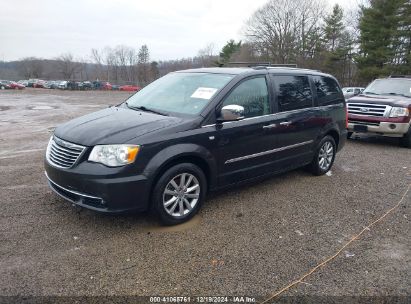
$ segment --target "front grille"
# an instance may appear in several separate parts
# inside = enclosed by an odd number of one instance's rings
[[[65,168],[69,168],[73,166],[79,158],[84,151],[85,147],[64,141],[54,136],[50,141],[46,154],[47,160],[52,164],[58,167]]]
[[[378,126],[381,124],[378,122],[370,122],[355,120],[350,120],[348,121],[349,123],[358,124],[370,126]]]
[[[350,114],[361,115],[378,117],[382,117],[387,116],[387,115],[391,109],[391,107],[387,105],[374,104],[358,103],[348,103],[348,113]]]

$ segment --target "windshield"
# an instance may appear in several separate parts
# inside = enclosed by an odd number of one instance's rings
[[[365,89],[363,93],[367,94],[380,95],[399,95],[409,97],[411,97],[411,80],[407,79],[401,79],[395,78],[397,79],[378,79],[374,81]]]
[[[232,79],[235,75],[222,74],[200,73],[171,73],[155,81],[138,92],[127,100],[128,107],[144,107],[148,109],[185,114],[190,114],[194,115],[200,113],[209,102],[212,97]]]

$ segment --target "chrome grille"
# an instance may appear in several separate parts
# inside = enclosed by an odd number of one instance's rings
[[[62,168],[69,168],[73,166],[79,158],[83,152],[86,147],[78,145],[68,142],[64,141],[56,137],[50,139],[49,144],[47,148],[46,157],[49,163],[53,164],[55,166]]]
[[[348,103],[348,112],[349,114],[370,116],[381,117],[389,116],[388,115],[388,114],[391,109],[391,107],[387,105],[374,104],[358,103]]]

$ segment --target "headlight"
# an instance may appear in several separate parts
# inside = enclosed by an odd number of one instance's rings
[[[88,159],[89,161],[94,162],[101,163],[107,166],[112,167],[122,166],[128,164],[133,163],[141,147],[137,145],[96,145],[93,149]]]
[[[409,110],[407,108],[399,107],[393,107],[390,112],[390,113],[389,117],[401,117],[408,116],[409,114]]]

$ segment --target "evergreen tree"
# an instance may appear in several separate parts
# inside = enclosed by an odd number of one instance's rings
[[[332,13],[324,18],[325,25],[323,30],[324,32],[324,38],[328,45],[330,51],[333,52],[338,45],[338,41],[342,36],[344,31],[343,16],[343,9],[337,4],[334,5]]]
[[[140,85],[144,86],[148,84],[150,76],[150,72],[149,61],[150,60],[149,51],[147,45],[143,45],[139,50],[138,55],[138,78]]]
[[[360,53],[357,59],[360,75],[363,80],[370,81],[380,76],[385,76],[393,72],[401,60],[394,60],[397,54],[397,50],[404,45],[404,41],[401,41],[401,19],[406,17],[401,15],[401,11],[404,9],[405,3],[409,0],[370,0],[370,7],[361,6],[361,14],[359,26],[360,34]]]
[[[226,43],[226,44],[222,49],[222,50],[219,55],[220,57],[220,65],[222,65],[228,63],[233,55],[240,50],[242,43],[242,41],[237,42],[237,43],[232,39]]]

